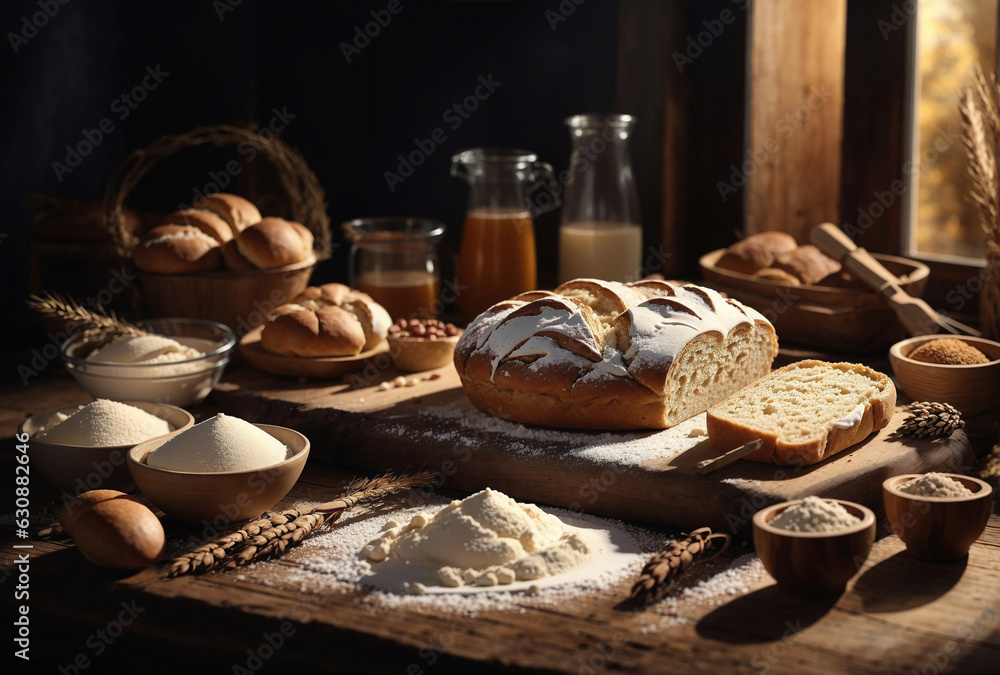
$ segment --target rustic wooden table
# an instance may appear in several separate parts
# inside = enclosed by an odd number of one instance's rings
[[[48,672],[347,672],[406,673],[519,671],[593,673],[605,671],[654,672],[817,672],[984,673],[1000,671],[1000,518],[996,514],[966,560],[945,564],[924,563],[909,556],[894,534],[879,538],[864,566],[842,595],[817,601],[791,597],[778,590],[766,574],[748,581],[748,588],[713,597],[684,596],[684,590],[723,571],[750,549],[738,541],[724,557],[697,567],[676,584],[675,598],[638,613],[621,606],[631,581],[552,606],[515,601],[512,608],[470,615],[410,605],[386,608],[372,605],[360,591],[301,593],[298,584],[281,583],[283,568],[296,565],[296,557],[262,564],[246,575],[227,572],[164,581],[156,569],[133,574],[96,568],[85,561],[69,540],[15,541],[10,527],[3,530],[3,601],[12,625],[16,604],[29,606],[32,665],[43,664]],[[0,389],[0,435],[12,451],[15,426],[29,413],[90,398],[65,374],[40,378],[29,386]],[[337,492],[355,472],[311,461],[288,501]],[[36,525],[55,518],[60,501],[58,491],[36,476],[31,485],[31,507]],[[977,421],[974,445],[980,451],[995,439],[995,418]],[[175,542],[199,537],[197,530],[167,520],[168,539]],[[260,377],[236,364],[223,383]],[[14,485],[11,450],[2,454],[6,485]],[[27,550],[27,583],[22,583],[16,558]],[[261,421],[284,414],[278,404],[258,412]],[[26,584],[30,597],[15,600],[16,588]],[[9,525],[13,498],[1,509]],[[215,412],[211,397],[201,414]],[[13,549],[14,544],[31,544],[31,549]],[[337,428],[325,429],[335,441]]]

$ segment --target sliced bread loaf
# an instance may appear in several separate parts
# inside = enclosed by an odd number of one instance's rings
[[[861,365],[807,360],[778,369],[709,409],[707,415],[707,433],[719,452],[725,452],[757,439],[764,441],[762,447],[745,458],[753,461],[796,466],[814,464],[864,439],[873,431],[886,427],[894,412],[896,397],[894,385],[888,376]]]

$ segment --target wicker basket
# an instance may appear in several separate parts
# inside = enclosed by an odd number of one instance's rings
[[[205,145],[224,147],[249,143],[274,165],[290,205],[291,218],[305,225],[314,235],[314,258],[282,268],[247,272],[214,272],[199,274],[166,275],[138,272],[138,278],[151,308],[157,316],[200,318],[222,322],[242,334],[261,323],[271,309],[290,300],[307,286],[316,261],[329,257],[331,246],[330,220],[327,214],[323,189],[302,156],[279,139],[264,140],[251,130],[233,126],[223,125],[198,128],[186,133],[161,137],[146,147],[133,152],[109,179],[105,193],[106,224],[120,256],[128,260],[139,239],[124,226],[123,205],[126,197],[159,161],[179,151]]]

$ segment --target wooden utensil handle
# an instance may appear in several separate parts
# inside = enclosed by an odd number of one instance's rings
[[[901,291],[898,278],[889,271],[863,248],[857,247],[851,239],[833,223],[824,223],[812,229],[811,238],[813,244],[826,254],[842,262],[846,269],[867,285],[889,297]]]

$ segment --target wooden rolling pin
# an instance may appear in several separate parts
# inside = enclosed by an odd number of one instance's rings
[[[881,294],[893,309],[908,332],[913,336],[935,334],[942,328],[954,334],[961,332],[971,335],[979,335],[978,331],[940,314],[921,299],[912,297],[900,287],[898,278],[890,272],[863,248],[857,247],[847,235],[832,223],[824,223],[813,228],[811,235],[812,243],[825,253],[840,262],[855,277]]]

